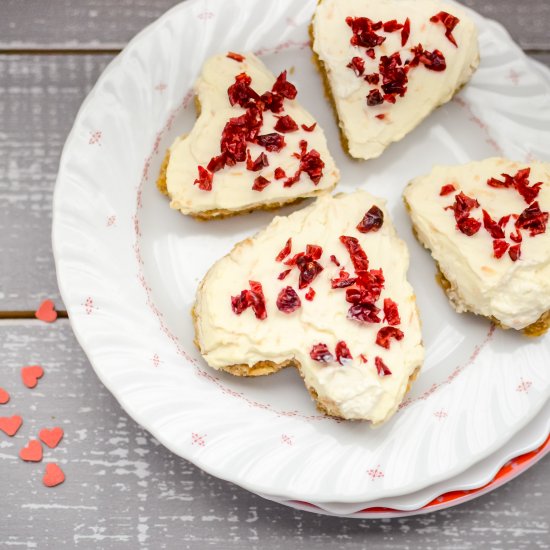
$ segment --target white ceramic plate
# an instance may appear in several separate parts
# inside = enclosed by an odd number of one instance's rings
[[[316,0],[264,2],[259,0],[186,1],[139,34],[106,70],[80,110],[64,150],[54,200],[53,244],[60,288],[77,337],[97,373],[128,413],[166,446],[212,474],[272,497],[320,502],[363,502],[414,492],[458,474],[501,447],[536,415],[550,395],[550,336],[530,341],[513,332],[493,331],[485,320],[454,313],[434,280],[434,264],[414,240],[399,196],[408,179],[430,170],[433,163],[457,163],[499,154],[522,160],[547,157],[550,138],[550,87],[501,27],[474,14],[479,29],[483,61],[471,84],[452,102],[437,111],[403,141],[390,147],[380,159],[364,163],[351,162],[342,152],[335,123],[310,58],[306,31]],[[165,148],[193,125],[192,85],[204,60],[213,53],[228,50],[257,51],[274,73],[292,66],[303,104],[320,120],[343,176],[339,191],[350,191],[358,185],[387,198],[399,233],[410,244],[412,259],[410,278],[416,289],[423,322],[427,354],[425,366],[402,410],[385,426],[374,431],[364,424],[333,421],[317,413],[298,375],[291,369],[260,380],[235,378],[208,370],[193,345],[193,332],[189,313],[197,284],[210,265],[238,241],[266,225],[273,216],[267,213],[203,224],[171,211],[154,184]]]

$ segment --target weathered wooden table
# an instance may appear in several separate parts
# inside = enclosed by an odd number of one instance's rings
[[[96,377],[64,318],[49,326],[33,319],[33,311],[44,298],[53,298],[60,310],[63,306],[57,288],[50,241],[51,199],[61,149],[78,107],[105,66],[135,33],[177,2],[173,0],[4,0],[0,1],[0,384],[13,394],[10,403],[2,406],[2,415],[20,413],[26,421],[18,435],[11,439],[0,433],[0,548],[176,548],[287,549],[432,548],[472,549],[485,548],[550,548],[550,459],[546,459],[514,481],[492,493],[454,509],[429,515],[396,520],[372,521],[331,518],[296,511],[277,505],[208,475],[166,450],[128,417]],[[550,2],[546,0],[466,0],[467,4],[502,22],[528,53],[550,66]],[[16,456],[21,445],[42,426],[60,424],[67,434],[60,448],[46,452],[46,458],[60,461],[68,480],[56,489],[46,489],[41,482],[44,465],[24,463]],[[48,372],[36,390],[29,390],[20,383],[20,366],[40,362]]]

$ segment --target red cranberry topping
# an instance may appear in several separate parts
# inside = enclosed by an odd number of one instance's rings
[[[360,354],[359,356],[362,362],[362,363],[366,364],[368,361],[367,357],[363,354]]]
[[[514,242],[517,243],[521,243],[523,239],[522,236],[520,229],[516,229],[516,231],[511,233],[510,235],[510,239]]]
[[[384,320],[390,325],[395,326],[400,324],[401,322],[397,303],[389,298],[385,298],[384,301]]]
[[[351,278],[348,272],[342,269],[339,274],[338,278],[331,279],[331,286],[333,289],[340,288],[346,288],[355,284],[358,278]]]
[[[290,274],[291,270],[291,268],[280,273],[277,278],[279,279],[277,280],[283,280]]]
[[[497,240],[493,240],[493,249],[494,257],[498,259],[499,259],[505,254],[508,249],[510,245],[504,240],[496,239]]]
[[[311,287],[310,287],[305,295],[305,299],[309,301],[312,301],[314,298],[316,293],[314,289]]]
[[[501,239],[505,238],[505,234],[501,226],[491,218],[487,211],[483,209],[483,223],[485,228],[490,235],[494,239]]]
[[[321,246],[308,244],[306,247],[306,255],[311,256],[312,259],[317,260],[322,256],[323,250]]]
[[[384,217],[383,213],[381,209],[374,204],[367,212],[364,216],[360,223],[356,227],[359,232],[364,233],[373,232],[377,232],[382,226],[384,221]]]
[[[274,129],[278,132],[286,133],[293,132],[297,131],[299,128],[296,122],[288,115],[278,117],[277,123],[275,124]]]
[[[380,357],[376,356],[375,359],[375,365],[377,369],[378,375],[382,377],[391,375],[392,373],[391,371]]]
[[[201,166],[198,166],[198,178],[194,182],[194,184],[198,184],[199,188],[204,191],[212,191],[212,186],[213,174]]]
[[[255,179],[252,188],[252,190],[261,192],[262,191],[271,183],[270,180],[269,180],[264,177],[260,175],[256,178]]]
[[[342,365],[344,365],[352,360],[353,358],[347,345],[344,341],[339,341],[336,345],[335,351],[336,355],[336,361]]]
[[[477,220],[469,216],[470,211],[480,206],[479,205],[478,201],[469,197],[462,192],[461,192],[455,196],[455,203],[451,206],[445,209],[452,209],[454,212],[455,219],[457,223],[457,227],[460,231],[468,236],[471,236],[478,232],[482,224]]]
[[[291,83],[287,81],[287,72],[285,69],[278,77],[272,88],[272,92],[280,95],[287,99],[293,100],[297,95],[297,90],[295,86]]]
[[[280,262],[289,255],[292,249],[292,238],[289,238],[286,243],[282,250],[279,252],[275,259],[275,261]]]
[[[396,94],[400,96],[404,96],[407,90],[408,77],[406,72],[402,65],[402,61],[398,51],[390,56],[382,56],[380,60],[379,70],[383,78],[383,82],[382,89],[385,94]]]
[[[212,158],[209,162],[207,166],[207,168],[210,172],[214,173],[224,168],[225,164],[225,155],[222,154],[220,155]]]
[[[276,133],[271,133],[257,136],[256,141],[257,144],[265,148],[269,152],[278,152],[286,145],[283,135]]]
[[[304,131],[309,132],[313,132],[317,125],[317,123],[316,122],[308,126],[304,124],[301,124],[301,127]]]
[[[276,180],[286,178],[286,174],[285,172],[282,168],[278,167],[277,167],[274,172],[274,176]]]
[[[447,185],[442,186],[439,195],[441,196],[445,196],[455,191],[456,189],[455,185],[451,184],[447,184]]]
[[[277,298],[276,304],[278,309],[282,312],[288,314],[292,313],[301,307],[301,301],[297,293],[291,286],[287,286],[281,290]]]
[[[308,174],[311,180],[314,184],[318,184],[322,177],[325,164],[321,158],[319,153],[314,149],[312,149],[302,157],[300,164],[300,170]]]
[[[384,287],[385,280],[382,270],[370,270],[359,274],[356,282],[358,287],[357,289],[348,289],[346,292],[346,300],[354,304],[356,301],[365,302],[374,302],[378,300]]]
[[[258,156],[256,160],[252,161],[250,154],[250,151],[247,151],[247,170],[252,171],[259,171],[263,168],[269,166],[268,156],[263,152]]]
[[[349,254],[355,270],[358,275],[364,272],[368,271],[369,263],[367,256],[360,244],[358,240],[354,237],[345,236],[341,236],[340,240],[346,248]]]
[[[231,106],[237,104],[242,107],[246,107],[250,100],[255,101],[260,100],[260,96],[250,87],[252,80],[250,76],[245,73],[241,73],[235,77],[235,83],[228,88],[228,95]]]
[[[375,117],[381,120],[385,119],[385,114],[379,114],[374,116],[377,116]]]
[[[383,103],[384,99],[379,90],[374,89],[370,91],[367,97],[367,105],[370,106],[375,106]]]
[[[503,180],[505,181],[501,181],[495,178],[491,178],[486,182],[489,186],[497,188],[505,188],[514,187],[517,191],[524,199],[527,204],[529,204],[537,198],[543,182],[539,182],[529,186],[530,167],[524,169],[520,170],[513,176],[506,174],[502,174]]]
[[[509,257],[515,262],[520,258],[521,254],[521,245],[519,244],[517,244],[513,246],[508,250]]]
[[[478,232],[481,226],[481,222],[471,217],[470,217],[459,220],[457,223],[457,228],[464,234],[468,236],[472,236]]]
[[[393,338],[398,341],[402,340],[405,334],[399,329],[391,326],[387,326],[380,329],[377,334],[376,340],[376,344],[384,348],[389,349],[391,344],[390,339]]]
[[[375,23],[367,17],[347,17],[346,22],[351,29],[352,29],[353,35],[350,40],[350,43],[355,46],[361,46],[367,48],[372,48],[380,45],[386,40],[385,37],[376,34],[375,30],[380,30],[382,27],[382,22]]]
[[[280,113],[284,108],[284,97],[277,93],[273,93],[270,91],[266,91],[260,98],[265,110],[268,110],[274,113]]]
[[[359,304],[352,305],[348,311],[348,318],[361,322],[368,323],[380,323],[381,321],[378,314],[381,310],[371,303],[357,303]]]
[[[326,344],[320,343],[313,346],[310,352],[310,356],[314,361],[327,363],[333,361],[334,359],[333,355],[330,352]]]
[[[415,67],[422,63],[427,69],[439,72],[446,70],[446,61],[442,52],[436,49],[432,52],[425,50],[421,44],[417,44],[419,45],[411,49],[411,51],[414,55],[413,59],[409,62],[411,67]]]
[[[456,17],[446,12],[442,11],[430,18],[430,21],[435,23],[440,22],[444,25],[446,30],[445,35],[450,42],[457,47],[458,46],[452,32],[460,20]]]
[[[226,57],[227,57],[234,60],[238,62],[241,62],[245,60],[245,57],[242,55],[231,51],[227,53]]]
[[[330,259],[336,266],[340,267],[340,263],[337,259],[335,255],[331,255],[330,258]]]
[[[367,82],[372,85],[376,85],[379,84],[380,79],[380,75],[377,73],[373,73],[365,76],[364,79]]]
[[[406,44],[409,38],[410,34],[410,20],[411,19],[407,18],[404,24],[403,28],[401,32],[401,44],[403,48]]]
[[[403,25],[398,23],[396,19],[383,23],[383,28],[384,32],[388,33],[392,33],[403,28]]]
[[[299,282],[299,289],[303,289],[310,285],[313,281],[323,270],[323,268],[317,261],[313,260],[311,256],[304,254],[297,259],[296,264],[300,271]]]
[[[538,201],[533,203],[524,210],[518,218],[515,223],[516,228],[529,230],[530,237],[540,234],[545,233],[550,213],[541,211]]]
[[[265,299],[261,283],[253,281],[249,281],[250,286],[250,290],[245,289],[237,296],[231,297],[231,303],[232,309],[235,314],[239,315],[248,308],[251,307],[255,314],[256,318],[263,320],[267,318]]]
[[[357,57],[353,57],[351,61],[346,67],[352,69],[357,77],[363,75],[365,68],[365,64],[364,60],[360,57],[356,56]]]

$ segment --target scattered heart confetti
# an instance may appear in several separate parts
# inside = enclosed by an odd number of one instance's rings
[[[22,417],[15,415],[11,417],[0,417],[0,430],[4,432],[11,437],[15,435],[20,428],[23,422]]]
[[[44,375],[44,371],[42,367],[37,365],[32,366],[26,366],[21,369],[21,374],[23,382],[27,387],[31,389],[36,387],[38,380]]]
[[[9,402],[10,398],[10,396],[8,392],[2,388],[0,388],[0,404],[5,404]]]
[[[32,438],[29,442],[26,447],[22,448],[19,453],[19,457],[24,461],[31,462],[41,462],[43,455],[42,446],[38,440]]]
[[[55,448],[60,442],[64,435],[64,431],[59,427],[55,427],[51,429],[43,428],[39,433],[39,439],[50,448]]]
[[[46,465],[45,473],[43,477],[43,482],[45,486],[50,487],[54,487],[61,484],[65,481],[65,476],[62,470],[56,463],[50,463]]]
[[[54,302],[48,299],[43,302],[35,313],[35,317],[41,321],[50,323],[55,321],[57,318],[57,313],[55,310]]]

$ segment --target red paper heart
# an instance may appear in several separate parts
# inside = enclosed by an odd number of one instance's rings
[[[22,460],[30,462],[41,462],[43,455],[42,446],[38,440],[33,439],[29,441],[28,445],[20,450],[19,456]]]
[[[49,300],[43,301],[39,308],[35,313],[35,317],[40,320],[46,322],[51,323],[57,319],[57,313],[55,309],[53,301]]]
[[[10,397],[9,393],[2,388],[0,388],[0,404],[5,404],[9,402],[10,398]]]
[[[23,422],[22,417],[15,415],[11,417],[0,417],[0,430],[5,432],[10,437],[15,435],[20,428]]]
[[[55,448],[60,442],[64,435],[64,431],[59,427],[55,427],[50,430],[45,428],[39,432],[39,437],[42,442],[51,448]]]
[[[28,388],[32,389],[37,385],[38,379],[42,377],[44,373],[43,367],[36,365],[32,366],[26,366],[21,369],[21,374],[23,382]]]
[[[43,482],[45,486],[50,487],[54,487],[64,482],[65,480],[65,476],[62,470],[58,465],[53,463],[48,463],[46,467],[45,473],[43,477]]]

